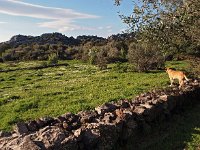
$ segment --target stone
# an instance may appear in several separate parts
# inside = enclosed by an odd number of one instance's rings
[[[0,132],[0,138],[3,137],[8,137],[12,135],[11,132],[1,131]]]
[[[66,119],[69,124],[71,124],[75,122],[79,122],[80,117],[81,116],[77,115],[71,113],[71,115],[70,113],[67,117],[66,115]]]
[[[32,121],[30,121],[27,125],[29,131],[36,131],[40,128],[39,127],[36,121],[34,120]]]
[[[145,121],[149,122],[153,122],[151,121],[155,120],[155,118],[160,114],[158,113],[162,113],[158,111],[161,109],[158,107],[155,106],[157,105],[153,105],[153,106],[150,107],[152,108],[146,108],[143,114]]]
[[[99,127],[100,135],[101,135],[99,139],[98,137],[98,143],[96,148],[94,149],[105,150],[109,150],[113,149],[116,145],[118,141],[120,134],[118,133],[122,132],[118,129],[120,128],[117,128],[115,124],[103,124]]]
[[[69,112],[66,113],[62,115],[61,116],[67,119],[69,117],[73,115],[73,113]]]
[[[140,104],[140,106],[146,108],[147,109],[151,109],[152,107],[153,106],[148,103],[144,103],[146,104]]]
[[[41,128],[45,127],[45,122],[43,120],[39,119],[36,120],[38,127],[39,128]]]
[[[126,108],[130,107],[130,104],[128,100],[123,100],[120,102],[121,108]]]
[[[168,99],[168,95],[163,95],[158,98],[163,101],[167,101]]]
[[[112,104],[106,103],[103,105],[95,108],[95,109],[99,115],[104,115],[104,113],[108,112],[112,112],[116,110],[118,107],[119,106]]]
[[[86,129],[83,134],[83,142],[86,146],[87,149],[95,149],[96,146],[99,141],[100,137],[100,131],[97,129]]]
[[[77,141],[77,138],[72,135],[70,135],[70,136],[65,138],[61,143],[61,147],[60,150],[79,150],[79,145]],[[56,148],[54,149],[56,150]]]
[[[123,111],[123,117],[124,115],[123,119],[125,122],[131,118],[134,118],[135,116],[131,110],[127,109],[126,109],[124,110]]]
[[[35,150],[42,150],[42,148],[41,148],[37,145],[34,143],[35,142],[31,140],[30,136],[26,136],[23,140],[24,141],[20,144],[19,148],[20,146],[20,150],[30,150],[28,149]]]
[[[55,122],[54,118],[48,116],[40,118],[40,120],[44,122],[45,126],[47,125],[51,125],[51,123]]]
[[[43,141],[41,142],[45,144],[43,145],[48,149],[57,149],[55,148],[59,149],[60,148],[57,148],[61,146],[61,142],[67,137],[65,136],[69,136],[70,135],[66,132],[65,132],[61,129],[55,126],[48,126],[43,129],[42,129],[38,132],[37,137],[35,140],[39,141]]]
[[[67,121],[65,117],[61,116],[57,117],[57,120],[61,123],[65,121]]]
[[[80,128],[74,131],[74,136],[76,137],[80,137],[82,133],[82,129]]]
[[[105,103],[105,106],[109,108],[109,112],[112,112],[119,108],[120,106],[116,104],[112,103]]]
[[[129,119],[126,124],[127,127],[131,129],[136,129],[138,126],[137,122],[133,119]]]
[[[100,128],[101,124],[99,123],[88,123],[90,124],[86,124],[86,128],[91,129],[93,129]]]
[[[73,122],[71,125],[71,129],[74,130],[75,130],[81,127],[81,124],[78,122]]]
[[[97,116],[97,113],[93,111],[82,111],[81,113],[80,111],[78,115],[80,116],[80,121],[82,124],[86,123],[90,123],[94,121],[96,116]]]
[[[132,116],[133,114],[130,110],[126,109],[124,111],[123,109],[123,114],[128,114]]]
[[[122,118],[124,118],[123,110],[121,109],[116,109],[115,112],[117,117]]]
[[[103,119],[102,120],[106,123],[110,123],[117,118],[116,117],[113,113],[112,113],[105,113]]]
[[[69,127],[69,126],[66,121],[63,121],[62,126],[63,128],[67,130]]]
[[[133,137],[133,135],[137,129],[137,125],[138,126],[136,121],[132,119],[129,119],[125,124],[125,125],[122,131],[122,136],[120,137],[124,140],[128,140],[132,135]]]
[[[169,96],[167,102],[167,108],[170,112],[171,111],[177,106],[177,97],[175,96]]]
[[[20,122],[15,125],[14,130],[17,134],[21,135],[22,134],[28,133],[28,131],[27,124],[23,122]]]
[[[136,107],[133,112],[139,115],[142,115],[145,110],[145,108],[143,107]]]

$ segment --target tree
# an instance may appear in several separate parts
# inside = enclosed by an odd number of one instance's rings
[[[93,48],[89,49],[89,54],[88,52],[89,59],[89,63],[92,64],[96,64],[97,56],[97,54],[99,50],[97,47],[91,47]]]
[[[199,23],[200,15],[200,4],[198,0],[140,0],[136,0],[133,4],[133,10],[132,14],[127,16],[125,15],[120,15],[124,23],[128,24],[128,32],[135,32],[137,36],[137,40],[144,41],[148,41],[158,48],[163,54],[163,56],[167,56],[169,54],[192,53],[190,54],[198,55],[200,54],[199,47],[200,43],[198,38],[200,34],[199,28],[200,22]],[[117,6],[121,4],[122,0],[115,0]]]
[[[164,59],[161,53],[153,46],[148,44],[150,43],[147,42],[141,42],[137,43],[132,43],[129,48],[128,58],[130,63],[134,64],[133,65],[134,70],[140,72],[145,72],[150,70],[155,69],[163,68],[164,66]]]
[[[107,62],[108,64],[107,56],[107,52],[105,48],[103,47],[101,47],[97,53],[97,60],[96,61],[97,65],[100,69],[101,70],[107,69]]]

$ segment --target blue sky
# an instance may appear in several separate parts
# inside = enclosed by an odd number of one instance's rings
[[[68,36],[87,35],[96,35],[106,37],[110,35],[119,33],[126,28],[126,25],[122,23],[117,12],[128,14],[131,12],[131,8],[132,6],[130,0],[124,0],[123,4],[119,7],[114,5],[114,0],[0,0],[0,42],[8,40],[14,35],[20,34],[25,35],[32,35],[34,36],[44,34],[42,33],[60,32]]]

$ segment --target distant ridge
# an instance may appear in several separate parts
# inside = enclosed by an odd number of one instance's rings
[[[60,33],[46,33],[39,36],[32,36],[20,35],[16,35],[14,36],[8,41],[5,43],[12,45],[12,47],[16,47],[23,44],[30,45],[28,44],[36,43],[40,45],[45,44],[61,44],[72,45],[76,45],[80,44],[80,41],[72,37],[68,37]]]
[[[126,42],[131,39],[132,39],[133,35],[128,33],[112,35],[107,38],[100,37],[93,35],[82,35],[78,36],[75,38],[71,36],[72,37],[69,37],[60,33],[54,32],[56,33],[45,33],[39,36],[21,35],[16,35],[14,36],[8,41],[0,43],[0,60],[1,62],[5,61],[22,60],[47,60],[49,55],[53,53],[57,55],[59,59],[75,59],[73,58],[79,59],[84,57],[81,53],[86,50],[86,51],[96,46],[98,47],[101,46],[106,46],[110,42],[114,42],[118,43],[122,42]],[[109,48],[104,48],[107,49]]]
[[[10,40],[5,42],[1,42],[0,44],[5,44],[3,43],[10,44],[14,47],[16,47],[23,44],[29,44],[33,43],[42,44],[48,44],[46,43],[52,44],[56,44],[61,43],[59,44],[74,45],[79,45],[79,44],[93,40],[103,41],[112,40],[125,40],[130,37],[132,37],[132,35],[127,33],[112,35],[107,38],[100,37],[93,35],[83,35],[77,36],[77,38],[72,37],[68,37],[60,33],[56,32],[52,33],[45,33],[39,36],[24,35],[18,34],[20,35],[14,35]]]

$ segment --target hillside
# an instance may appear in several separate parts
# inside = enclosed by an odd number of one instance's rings
[[[93,48],[94,47],[104,46],[108,46],[107,51],[113,47],[117,44],[108,44],[110,43],[114,43],[119,41],[122,43],[126,43],[128,40],[130,36],[129,34],[121,34],[113,35],[107,38],[107,39],[102,37],[94,36],[88,36],[84,35],[75,37],[77,38],[72,37],[68,37],[60,33],[45,33],[40,36],[36,36],[16,35],[14,36],[8,41],[0,43],[0,61],[4,61],[23,60],[47,60],[49,55],[54,54],[58,55],[58,59],[75,59],[73,58],[81,59],[86,57],[81,53],[87,54],[89,49]],[[118,45],[119,50],[121,49]],[[118,57],[120,56],[115,56]]]

